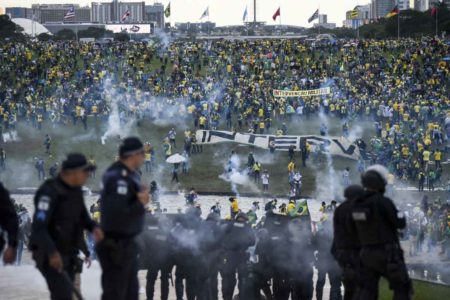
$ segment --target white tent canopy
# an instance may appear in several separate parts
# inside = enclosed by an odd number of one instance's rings
[[[32,20],[24,18],[13,18],[12,21],[24,29],[24,33],[33,37],[43,33],[51,34],[47,28],[41,24]]]

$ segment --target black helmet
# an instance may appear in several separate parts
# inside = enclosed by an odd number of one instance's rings
[[[209,213],[206,219],[207,221],[211,221],[218,222],[220,221],[220,217],[219,214],[212,212],[210,213]]]
[[[370,167],[369,167],[366,172],[362,175],[361,180],[362,185],[367,189],[384,193],[388,178],[389,172],[384,166],[378,165],[374,165]]]
[[[248,217],[245,213],[241,212],[239,212],[235,217],[235,221],[244,223],[248,221]]]
[[[344,191],[344,197],[349,200],[354,200],[360,197],[364,193],[364,189],[359,185],[354,184],[356,185],[351,185],[347,187]]]

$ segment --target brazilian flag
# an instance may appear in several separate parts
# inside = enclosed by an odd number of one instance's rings
[[[171,14],[170,1],[164,12],[166,18],[168,18]]]

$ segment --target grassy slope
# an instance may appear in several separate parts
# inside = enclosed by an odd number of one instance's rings
[[[106,145],[101,145],[100,137],[105,132],[105,124],[90,118],[89,123],[89,129],[86,133],[80,124],[75,127],[71,125],[65,127],[53,129],[48,123],[41,132],[23,124],[19,126],[18,130],[21,141],[4,145],[8,156],[8,169],[0,175],[2,180],[8,187],[13,188],[38,185],[37,177],[33,162],[33,157],[45,157],[47,169],[56,161],[61,161],[65,154],[72,151],[80,151],[89,156],[93,154],[99,166],[97,178],[89,183],[91,188],[97,189],[99,185],[99,176],[114,159],[118,144],[117,138],[111,138],[107,140]],[[262,162],[263,169],[268,169],[271,176],[270,193],[283,194],[288,193],[287,184],[287,169],[288,157],[287,152],[278,152],[272,157],[267,151],[234,144],[216,144],[218,145],[203,146],[203,154],[194,155],[191,162],[191,169],[187,175],[180,175],[181,187],[185,188],[194,187],[199,191],[210,192],[230,192],[230,185],[217,177],[223,172],[223,167],[233,149],[240,155],[243,166],[246,162],[248,153],[253,151],[257,160]],[[164,159],[162,148],[162,139],[172,126],[157,126],[146,120],[142,127],[133,127],[132,134],[140,136],[143,140],[151,142],[156,148],[157,163],[161,163]],[[176,186],[170,184],[171,168],[164,163],[160,166],[158,171],[151,173],[144,173],[144,182],[155,180],[162,183],[168,190],[177,190]],[[320,123],[316,118],[306,121],[293,121],[288,126],[290,134],[317,134]],[[315,189],[314,171],[309,167],[306,169],[300,168],[303,175],[305,192],[309,194]],[[356,181],[357,176],[355,162],[344,159],[335,159],[335,166],[337,170],[342,170],[347,166],[351,166]],[[44,154],[43,140],[46,132],[52,136],[53,141],[51,158]],[[330,134],[340,134],[341,130],[340,120],[335,119],[330,126]],[[183,126],[177,126],[177,146],[181,152],[183,144]],[[256,191],[254,187],[248,187],[240,191]],[[367,129],[371,128],[371,123],[361,125]],[[25,174],[32,172],[32,177]],[[191,126],[190,120],[186,126]],[[311,167],[312,162],[307,162]]]

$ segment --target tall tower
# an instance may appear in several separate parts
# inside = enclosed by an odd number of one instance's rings
[[[117,22],[121,20],[120,19],[119,4],[118,0],[113,0],[112,5],[112,14],[113,18],[112,19]]]
[[[254,17],[254,18],[253,22],[256,23],[257,22],[256,17],[256,8],[257,10],[256,6],[257,8],[256,2],[257,4],[257,0],[253,0],[254,4],[254,9],[253,7],[254,11],[253,9]]]

